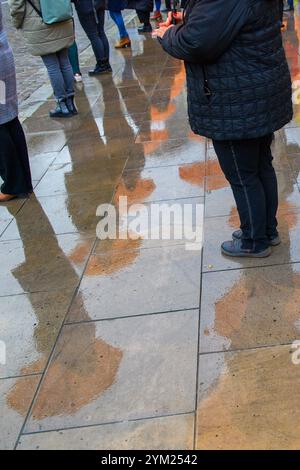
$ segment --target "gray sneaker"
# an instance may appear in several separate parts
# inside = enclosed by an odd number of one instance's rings
[[[256,258],[264,258],[270,256],[272,252],[270,247],[267,248],[261,251],[254,251],[247,249],[243,249],[242,246],[242,240],[235,240],[237,239],[225,242],[221,245],[221,250],[224,255],[232,257]]]
[[[281,239],[279,235],[277,235],[269,238],[270,247],[271,246],[277,246],[281,244]],[[241,240],[242,238],[243,233],[241,229],[235,231],[232,235],[233,240]]]

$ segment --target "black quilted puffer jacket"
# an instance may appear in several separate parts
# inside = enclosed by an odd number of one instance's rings
[[[217,140],[226,140],[247,139],[261,137],[278,130],[292,119],[291,80],[283,46],[280,25],[278,0],[189,0],[184,23],[168,30],[161,41],[165,50],[174,57],[184,60],[186,64],[189,116],[192,129],[195,133]]]

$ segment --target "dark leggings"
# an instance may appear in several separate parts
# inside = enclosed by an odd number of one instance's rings
[[[27,146],[23,129],[17,117],[15,119],[5,124],[0,125],[0,140],[1,144],[0,149],[0,175],[4,182],[1,188],[1,192],[5,194],[18,195],[31,193],[33,189],[32,185]]]
[[[97,62],[109,59],[109,43],[104,29],[105,21],[105,10],[99,9],[96,11],[96,15],[92,12],[87,14],[83,14],[78,12],[79,19],[82,26],[91,43]]]
[[[144,25],[149,25],[150,23],[150,12],[142,11],[140,10],[136,10],[136,12],[138,16],[140,22],[146,24]]]
[[[271,150],[272,134],[261,138],[245,140],[227,141],[214,141],[214,147],[223,171],[232,188],[238,211],[241,223],[241,228],[243,232],[243,248],[257,250],[265,249],[268,245],[268,237],[277,236],[277,221],[276,216],[278,205],[278,198],[277,179],[272,163],[273,158]]]

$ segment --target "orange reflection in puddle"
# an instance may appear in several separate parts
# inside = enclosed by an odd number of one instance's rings
[[[105,240],[105,255],[95,256],[90,259],[85,274],[87,276],[108,276],[117,272],[134,263],[139,254],[139,250],[141,243],[141,239],[131,239],[128,233],[128,240]]]
[[[123,354],[121,350],[110,345],[95,336],[95,325],[89,325],[82,328],[72,327],[65,330],[63,338],[64,342],[63,346],[57,354],[55,359],[50,368],[41,389],[38,402],[34,409],[33,419],[38,420],[52,416],[73,415],[80,409],[97,398],[114,384]],[[12,388],[7,396],[7,402],[10,407],[22,415],[26,414],[27,408],[24,400],[20,398],[26,396],[27,384],[25,380],[19,380]]]
[[[156,185],[152,179],[137,179],[134,183],[132,187],[128,188],[122,181],[118,186],[114,198],[114,204],[118,205],[120,196],[127,197],[128,202],[128,206],[132,204],[144,202],[154,191],[156,189]],[[136,175],[136,173],[133,174]]]

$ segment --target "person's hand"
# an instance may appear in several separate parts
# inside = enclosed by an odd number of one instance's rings
[[[168,27],[173,24],[173,18],[175,18],[177,23],[183,20],[183,14],[182,12],[178,12],[174,13],[169,11],[167,19],[165,22],[159,23],[159,27]]]
[[[167,27],[163,26],[153,31],[152,36],[153,38],[157,38],[158,37],[162,39],[164,36],[167,30],[173,27],[175,25],[170,25]]]

